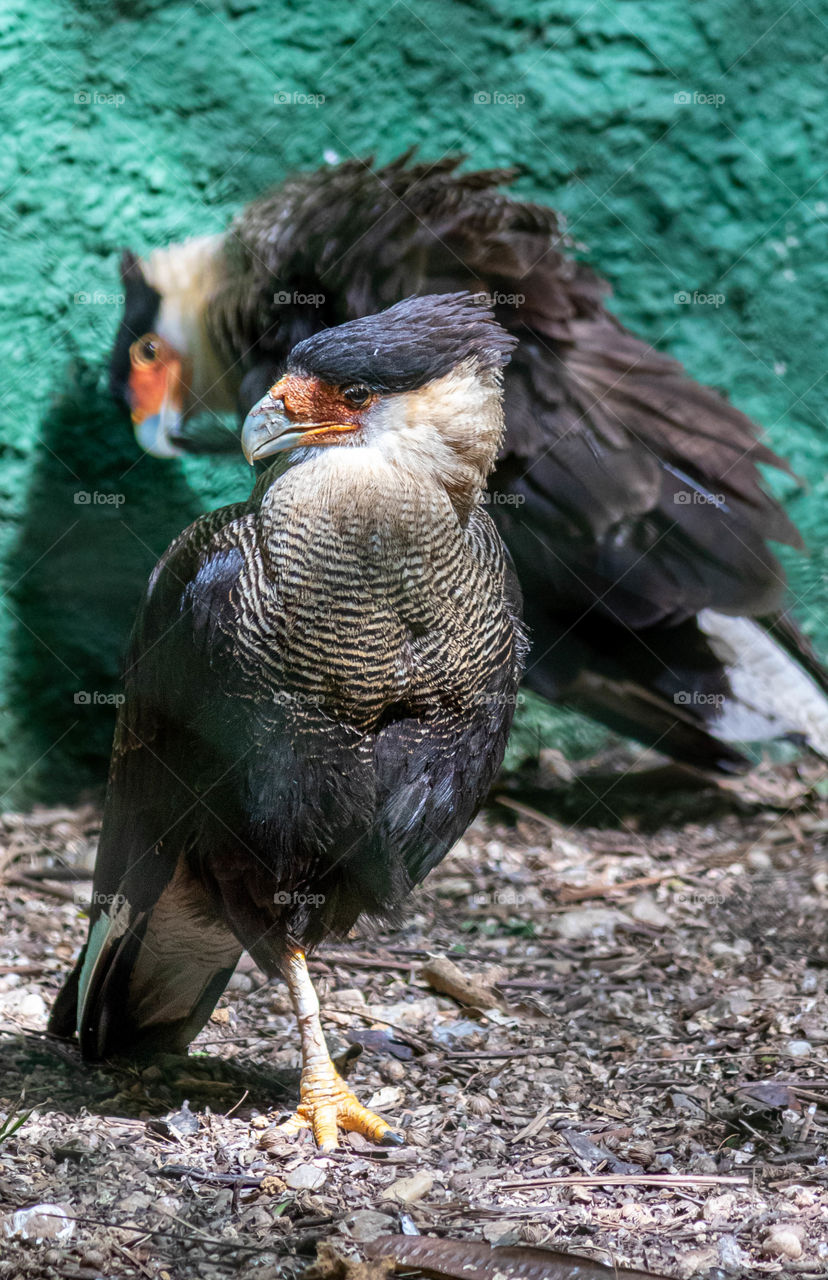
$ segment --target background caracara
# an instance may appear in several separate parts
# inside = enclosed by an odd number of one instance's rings
[[[346,933],[361,914],[392,919],[408,893],[443,857],[475,815],[501,761],[512,718],[523,652],[517,583],[481,497],[502,436],[501,371],[515,342],[467,294],[411,299],[382,314],[313,336],[292,351],[284,376],[247,418],[242,443],[250,461],[275,458],[248,502],[201,517],[171,545],[151,577],[134,633],[113,754],[96,870],[88,942],[54,1009],[51,1029],[68,1036],[76,1026],[85,1057],[186,1046],[206,1022],[244,947],[267,973],[285,975],[299,1022],[303,1059],[300,1108],[287,1130],[311,1126],[321,1147],[335,1147],[337,1124],[392,1141],[388,1124],[363,1109],[337,1075],[328,1055],[303,954],[330,933]]]
[[[784,608],[784,574],[768,542],[801,545],[797,530],[761,483],[759,465],[788,466],[757,439],[756,425],[712,391],[690,380],[678,364],[626,331],[604,307],[605,283],[570,255],[552,209],[516,201],[496,189],[512,172],[458,173],[456,158],[413,165],[406,156],[376,172],[359,160],[295,177],[247,208],[226,233],[124,258],[125,309],[112,360],[112,390],[129,401],[140,443],[160,455],[236,447],[232,433],[191,422],[200,409],[247,411],[279,375],[291,346],[315,331],[375,312],[409,294],[481,290],[492,299],[498,319],[519,341],[505,376],[506,435],[490,485],[490,512],[516,563],[533,645],[527,672],[528,685],[688,763],[729,770],[746,762],[734,743],[791,735],[828,755],[828,676]]]

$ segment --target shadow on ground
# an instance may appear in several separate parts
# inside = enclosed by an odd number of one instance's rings
[[[92,1114],[133,1118],[164,1115],[188,1102],[194,1111],[208,1107],[215,1112],[226,1112],[244,1098],[243,1112],[293,1106],[298,1096],[299,1071],[272,1071],[251,1065],[238,1066],[228,1060],[204,1054],[190,1055],[160,1054],[140,1064],[123,1061],[95,1065],[83,1061],[76,1044],[45,1034],[4,1032],[0,1034],[0,1059],[3,1063],[3,1092],[6,1097],[20,1096],[18,1114],[46,1106],[72,1116],[84,1111]]]
[[[151,568],[173,537],[197,516],[204,506],[176,465],[150,458],[137,448],[129,426],[100,385],[98,370],[80,365],[70,372],[67,389],[45,415],[40,427],[38,455],[28,490],[26,513],[7,577],[13,583],[6,600],[11,617],[9,698],[15,774],[3,782],[5,806],[20,806],[35,800],[58,802],[77,798],[80,787],[100,787],[105,779],[124,652],[135,613]]]

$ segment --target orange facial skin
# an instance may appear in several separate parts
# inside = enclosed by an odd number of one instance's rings
[[[147,334],[130,346],[130,371],[128,390],[132,421],[137,425],[149,418],[160,413],[165,404],[172,405],[180,414],[186,394],[184,361],[174,347],[164,339],[154,334]]]
[[[298,427],[307,422],[309,429],[302,435],[302,443],[313,444],[335,443],[339,435],[357,430],[362,424],[362,415],[377,399],[376,395],[368,393],[355,404],[345,393],[354,389],[334,387],[315,378],[307,378],[294,375],[286,375],[271,388],[269,395],[272,401],[282,401],[287,418]]]

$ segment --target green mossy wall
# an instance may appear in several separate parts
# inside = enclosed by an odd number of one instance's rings
[[[6,593],[0,640],[0,795],[5,806],[67,798],[102,780],[112,727],[112,706],[76,704],[77,691],[113,695],[129,621],[146,574],[171,537],[199,511],[245,493],[249,476],[238,462],[164,463],[141,456],[105,394],[105,358],[118,317],[118,252],[126,244],[140,252],[182,236],[222,228],[235,210],[289,170],[374,151],[384,161],[415,142],[427,158],[462,149],[474,165],[521,163],[525,172],[514,189],[560,207],[584,252],[614,284],[617,314],[755,416],[808,484],[774,480],[811,546],[810,558],[787,556],[798,617],[818,641],[828,634],[825,582],[828,437],[824,429],[828,218],[825,3],[712,0],[449,3],[229,0],[126,4],[124,0],[6,0],[0,11],[0,233],[3,242],[0,282],[0,544]],[[680,291],[725,295],[722,305],[675,302]],[[122,506],[76,503],[77,493],[124,495]],[[322,105],[274,102],[278,92],[325,96]],[[475,100],[485,94],[518,96],[518,105]]]

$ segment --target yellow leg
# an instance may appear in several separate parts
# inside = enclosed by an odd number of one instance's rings
[[[332,1150],[338,1147],[338,1128],[359,1132],[380,1145],[402,1145],[404,1140],[388,1123],[360,1104],[337,1072],[329,1055],[320,1020],[318,999],[307,968],[304,953],[298,949],[289,955],[284,967],[284,973],[299,1026],[303,1066],[300,1087],[300,1103],[294,1115],[280,1126],[282,1132],[293,1135],[309,1127],[320,1150]]]

